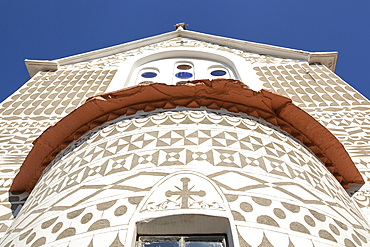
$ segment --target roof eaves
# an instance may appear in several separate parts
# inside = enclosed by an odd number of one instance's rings
[[[322,63],[334,72],[335,70],[338,54],[337,52],[310,52],[299,50],[264,44],[240,40],[202,33],[180,29],[177,30],[154,36],[126,43],[101,49],[54,60],[50,61],[36,60],[25,60],[26,66],[31,77],[41,70],[56,70],[60,66],[82,62],[103,57],[112,55],[167,40],[178,37],[190,38],[225,46],[236,48],[241,50],[258,54],[304,61],[311,63]]]
[[[293,49],[270,45],[235,39],[223,37],[207,34],[186,30],[178,30],[181,37],[196,39],[217,44],[236,48],[245,51],[255,53],[262,55],[274,56],[284,58],[306,61],[310,63],[320,63],[325,65],[331,70],[335,73],[335,69],[338,56],[338,52],[311,52],[300,50]]]
[[[294,59],[307,61],[309,57],[310,52],[299,50],[292,49],[270,45],[252,42],[240,40],[218,36],[191,31],[185,30],[180,30],[179,32],[181,37],[191,38],[213,43],[220,45],[232,47],[243,50],[249,52],[260,54]]]
[[[55,60],[53,61],[58,61],[60,65],[64,65],[82,62],[103,57],[112,55],[130,50],[159,42],[177,37],[179,36],[178,31],[170,32],[154,36],[138,40],[122,44],[101,49],[89,52],[84,53],[63,58]]]
[[[330,69],[331,71],[335,72],[338,56],[338,52],[311,52],[310,55],[308,62],[311,63],[320,63],[324,65]]]
[[[58,61],[40,60],[30,60],[26,59],[25,62],[25,64],[31,78],[38,72],[41,71],[53,71],[58,70],[59,66],[59,65]]]

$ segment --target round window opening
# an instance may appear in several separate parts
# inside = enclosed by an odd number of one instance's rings
[[[185,64],[181,64],[177,66],[177,69],[182,70],[188,70],[192,68],[192,66],[190,65]]]
[[[157,76],[157,73],[153,72],[145,72],[140,75],[144,78],[153,78]]]
[[[176,77],[182,79],[187,79],[192,77],[193,75],[192,73],[186,72],[179,72],[175,74]]]
[[[226,71],[222,70],[215,70],[211,72],[211,75],[214,76],[224,76],[226,73]]]

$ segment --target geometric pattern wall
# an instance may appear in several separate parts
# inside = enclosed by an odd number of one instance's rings
[[[48,72],[40,71],[29,81],[16,92],[7,99],[0,107],[2,115],[23,116],[64,116],[71,112],[84,102],[88,98],[97,94],[104,92],[116,71],[104,70],[59,70],[54,72]]]
[[[28,193],[17,194],[8,192],[13,179],[18,172],[23,161],[32,147],[32,142],[46,129],[57,122],[63,117],[85,102],[88,97],[104,92],[114,75],[116,70],[103,69],[99,70],[84,69],[86,70],[60,70],[53,72],[47,72],[43,71],[39,72],[26,83],[10,97],[0,104],[0,238],[9,227],[27,198]]]
[[[250,53],[239,49],[187,38],[175,38],[110,56],[79,63],[62,66],[56,71],[40,71],[0,105],[0,238],[7,232],[6,239],[12,239],[16,232],[23,231],[20,239],[14,239],[14,244],[39,246],[52,238],[39,235],[38,229],[29,232],[21,230],[33,225],[42,224],[45,229],[57,237],[67,229],[65,236],[72,233],[72,228],[79,229],[84,225],[87,232],[83,234],[76,233],[60,239],[60,243],[67,243],[68,238],[81,238],[81,246],[98,246],[107,239],[107,227],[88,231],[91,224],[109,214],[112,222],[117,208],[117,222],[127,221],[136,209],[139,202],[154,184],[170,174],[168,169],[175,167],[189,168],[203,166],[202,174],[219,186],[225,194],[237,224],[242,246],[267,245],[275,243],[274,236],[285,243],[296,246],[325,245],[366,246],[368,240],[363,212],[370,220],[370,102],[325,66],[301,61]],[[118,143],[105,143],[100,140],[97,133],[81,144],[69,153],[63,153],[52,169],[45,175],[45,179],[53,172],[58,175],[60,184],[48,187],[47,180],[42,180],[35,189],[44,194],[37,199],[30,197],[26,203],[35,207],[34,212],[45,212],[45,217],[51,220],[46,223],[39,219],[8,229],[28,197],[28,193],[8,193],[9,188],[23,161],[32,147],[32,143],[42,132],[79,106],[89,97],[105,92],[121,63],[128,58],[166,47],[203,47],[235,54],[251,63],[264,88],[291,98],[296,105],[307,112],[332,132],[343,144],[366,182],[364,186],[349,198],[335,182],[331,186],[322,184],[320,176],[326,172],[317,160],[312,163],[317,170],[313,171],[304,164],[309,159],[314,159],[310,152],[280,150],[279,140],[289,141],[298,147],[296,142],[278,130],[272,131],[278,138],[264,132],[270,141],[266,143],[266,138],[257,139],[270,147],[260,148],[257,140],[243,141],[239,131],[250,128],[223,124],[239,117],[249,119],[235,114],[231,118],[221,112],[203,113],[211,123],[198,122],[193,132],[189,133],[177,126],[173,130],[159,129],[164,123],[141,135],[132,131],[132,137],[126,136]],[[113,199],[108,208],[101,210],[91,204],[80,203],[81,212],[63,216],[62,211],[72,213],[75,206],[60,204],[52,206],[46,199],[46,195],[96,200],[105,203],[110,200],[98,196],[105,194],[107,188],[130,194],[136,193],[138,197]],[[304,201],[284,191],[277,191],[277,188],[298,188],[304,181],[310,184],[300,187],[297,191],[307,190],[307,186],[314,188],[315,194],[326,197],[322,205],[314,198]],[[116,226],[118,230],[110,233],[112,241],[117,246],[124,242],[126,229],[122,226]],[[224,180],[237,179],[242,177],[256,184],[250,188],[226,185]],[[143,188],[129,187],[126,182],[135,177],[147,179],[153,184]],[[222,116],[223,121],[216,124],[226,129],[224,135],[210,128],[214,123],[209,119],[211,115]],[[325,212],[325,221],[318,219],[311,211],[322,213],[323,207],[338,210],[339,215]],[[123,179],[111,186],[103,182],[104,177],[118,176]],[[96,179],[101,182],[98,195],[89,194],[94,188],[90,183]],[[271,131],[273,127],[258,122],[252,136],[266,128]],[[256,202],[256,197],[272,201],[268,207]],[[285,201],[278,202],[274,196],[262,190],[285,196]],[[60,169],[64,163],[66,171],[70,168],[74,176],[65,176]],[[140,119],[131,118],[131,126],[141,128]],[[300,206],[299,212],[288,209],[286,202]],[[256,208],[264,208],[265,217],[258,219]],[[150,122],[157,116],[171,114],[167,112],[142,118]],[[276,184],[280,179],[293,181],[295,185]],[[88,143],[95,138],[101,143],[93,149]],[[26,206],[17,219],[29,212],[31,206]],[[90,213],[98,218],[85,217],[86,223],[82,224],[82,218]],[[146,174],[146,170],[154,168],[160,172]],[[332,179],[330,174],[323,178],[330,185]],[[262,224],[264,231],[255,232],[251,226],[261,229]],[[69,195],[61,193],[61,188],[67,188]],[[129,120],[121,120],[114,125],[122,125]],[[307,230],[312,235],[312,239],[307,240]],[[83,147],[87,147],[90,153],[83,153]],[[60,222],[70,222],[69,229],[65,223],[61,226]],[[74,166],[69,167],[66,161],[71,161]],[[269,175],[268,183],[263,177]],[[107,132],[113,125],[104,128]],[[72,159],[79,150],[76,160]],[[289,222],[288,218],[300,224]],[[138,152],[143,147],[146,152]],[[212,166],[212,174],[207,170]],[[49,215],[59,215],[56,219]],[[129,175],[122,177],[122,172]],[[82,184],[83,190],[77,189]],[[11,242],[2,241],[3,245]],[[232,166],[239,163],[241,167]],[[195,124],[189,120],[190,125]]]
[[[277,92],[292,99],[295,104],[303,109],[327,128],[341,141],[365,180],[365,185],[352,197],[358,204],[361,209],[367,216],[370,220],[370,115],[370,102],[345,82],[323,65],[317,65],[297,64],[293,65],[278,66],[276,65],[254,67],[256,72],[263,84],[264,88]]]
[[[139,55],[165,47],[202,47],[231,52],[240,56],[251,62],[258,64],[286,64],[303,62],[288,59],[284,59],[250,53],[202,41],[184,38],[176,38],[161,42],[109,56],[78,63],[61,66],[57,71],[40,71],[8,98],[0,104],[0,221],[0,239],[9,227],[25,201],[28,195],[27,193],[17,195],[8,192],[13,179],[17,173],[27,154],[31,150],[33,141],[45,130],[85,102],[91,96],[105,93],[120,64],[128,58]]]
[[[202,186],[194,172],[210,180],[227,200],[227,207],[235,224],[241,246],[275,245],[280,246],[330,246],[366,246],[370,240],[369,226],[361,211],[322,163],[307,149],[287,134],[263,121],[255,119],[243,114],[231,114],[225,111],[178,109],[169,111],[160,110],[150,113],[140,112],[133,117],[122,117],[90,131],[59,154],[35,187],[27,201],[3,239],[2,244],[21,246],[40,246],[44,244],[51,246],[101,246],[103,242],[118,246],[124,245],[130,220],[135,213],[170,209],[175,208],[177,213],[194,208],[212,211],[224,209],[223,203],[207,183]],[[153,193],[152,188],[166,180],[165,189],[155,189],[157,200],[138,207],[143,198]],[[186,186],[193,194],[188,199],[178,196]],[[182,176],[170,176],[179,171],[183,172]]]

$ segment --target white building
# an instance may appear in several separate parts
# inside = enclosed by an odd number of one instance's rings
[[[369,218],[370,136],[370,102],[334,73],[337,59],[337,52],[309,52],[237,40],[185,30],[180,23],[175,31],[120,45],[51,61],[25,60],[31,79],[0,105],[0,159],[1,191],[0,246],[153,246],[241,246],[370,246]]]

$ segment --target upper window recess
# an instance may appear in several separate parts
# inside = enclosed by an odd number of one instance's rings
[[[175,84],[179,85],[184,84],[191,80],[212,79],[224,78],[227,79],[235,79],[235,72],[228,66],[220,62],[211,60],[192,58],[169,58],[165,59],[159,59],[144,64],[136,68],[133,75],[136,76],[136,85],[145,82],[156,82],[170,84]]]

